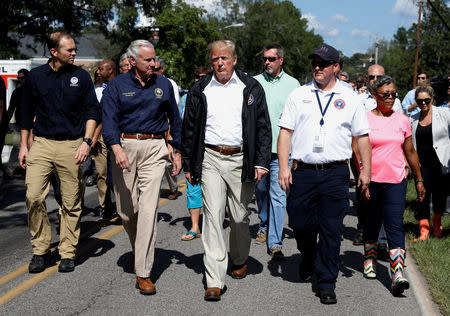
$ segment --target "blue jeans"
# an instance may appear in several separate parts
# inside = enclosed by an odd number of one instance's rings
[[[270,249],[276,245],[282,247],[284,221],[286,210],[286,193],[281,188],[278,182],[279,164],[278,159],[275,154],[272,154],[272,158],[270,165],[270,172],[261,179],[255,189],[255,194],[259,212],[260,224],[259,229],[263,231],[268,231],[268,236],[267,240],[268,248]]]
[[[405,238],[403,226],[403,216],[405,208],[407,182],[406,179],[401,182],[396,184],[371,182],[369,187],[370,193],[370,209],[367,215],[368,223],[364,233],[366,242],[372,243],[377,241],[382,223],[383,223],[386,232],[389,248],[392,249],[398,248],[405,249]]]

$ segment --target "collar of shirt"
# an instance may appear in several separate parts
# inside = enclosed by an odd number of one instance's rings
[[[332,93],[336,94],[340,94],[341,93],[343,88],[345,88],[339,82],[339,80],[336,80],[336,82],[332,89],[331,90],[327,90],[325,91],[321,89],[318,87],[316,82],[315,79],[313,79],[311,87],[311,91],[313,92],[318,91],[324,95],[327,95]]]
[[[243,84],[242,82],[237,75],[235,71],[233,71],[233,73],[230,79],[224,84],[221,83],[217,80],[215,75],[213,75],[211,80],[209,84],[208,85],[209,87],[216,86],[226,86],[234,84]]]
[[[283,70],[281,70],[280,74],[274,78],[273,78],[265,71],[264,70],[263,75],[266,81],[271,82],[273,82],[280,81],[284,74],[285,74]]]
[[[145,85],[143,86],[141,85],[141,81],[137,78],[133,71],[130,71],[126,74],[129,74],[129,76],[133,82],[137,84],[139,87],[144,88],[148,87],[154,84],[156,80],[156,74],[153,74],[143,82],[145,82]]]

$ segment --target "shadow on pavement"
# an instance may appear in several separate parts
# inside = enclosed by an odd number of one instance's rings
[[[301,257],[300,252],[291,256],[285,256],[283,261],[278,261],[270,260],[267,266],[270,272],[271,276],[277,277],[281,277],[283,280],[294,283],[300,283],[299,272],[299,265],[301,261]]]

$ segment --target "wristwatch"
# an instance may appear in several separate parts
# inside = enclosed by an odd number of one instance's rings
[[[91,146],[93,142],[91,138],[83,138],[83,142],[85,142],[90,146]]]

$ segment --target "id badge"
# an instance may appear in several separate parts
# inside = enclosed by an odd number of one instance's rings
[[[323,152],[324,148],[325,136],[325,131],[321,130],[319,134],[318,134],[314,137],[313,148],[313,152]]]

